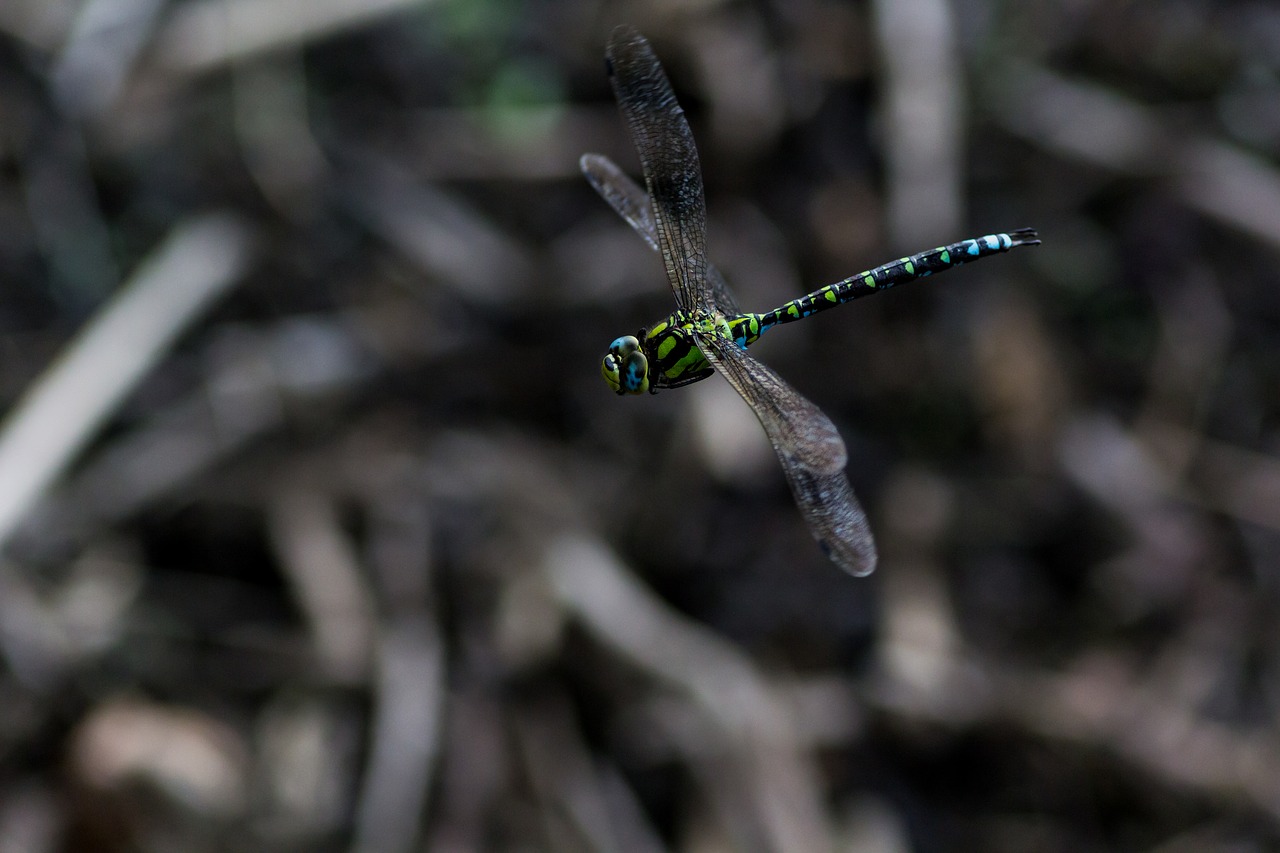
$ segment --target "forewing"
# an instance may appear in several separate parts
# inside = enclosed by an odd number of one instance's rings
[[[606,156],[588,153],[581,157],[580,166],[589,183],[610,205],[616,212],[636,230],[655,251],[661,252],[658,233],[649,198],[643,189]],[[731,317],[742,313],[722,274],[709,262],[705,262],[707,283],[715,299],[715,307],[722,313]]]
[[[657,241],[678,307],[687,311],[714,307],[713,298],[706,284],[705,240],[706,222],[705,201],[698,157],[689,125],[661,66],[647,41],[636,30],[626,26],[614,29],[607,47],[608,68],[615,94],[640,158],[652,205]]]
[[[784,381],[780,376],[727,339],[696,333],[697,343],[709,362],[722,374],[754,410],[777,454],[798,505],[814,537],[834,562],[855,576],[870,574],[878,556],[865,514],[857,500],[845,472],[848,452],[834,425],[819,408]]]

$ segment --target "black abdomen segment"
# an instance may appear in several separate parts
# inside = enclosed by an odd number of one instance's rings
[[[1006,252],[1017,246],[1040,244],[1035,229],[1025,228],[1005,233],[993,234],[962,241],[896,260],[830,285],[791,301],[772,311],[759,315],[759,334],[773,326],[795,321],[830,308],[879,291],[940,272],[979,258]]]

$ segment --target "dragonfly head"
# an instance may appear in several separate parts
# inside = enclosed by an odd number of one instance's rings
[[[611,345],[602,362],[602,375],[611,388],[619,395],[630,394],[642,394],[650,390],[648,362],[637,337],[628,335],[616,339]]]

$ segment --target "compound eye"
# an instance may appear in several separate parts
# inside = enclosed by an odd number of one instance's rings
[[[640,345],[638,339],[634,336],[628,335],[617,338],[610,346],[610,352],[617,357],[620,363],[633,353],[640,349]]]
[[[623,361],[621,368],[621,389],[619,393],[642,394],[648,391],[650,386],[647,359],[642,351],[636,350],[627,355]]]

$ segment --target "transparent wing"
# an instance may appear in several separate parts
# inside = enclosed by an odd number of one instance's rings
[[[661,252],[658,233],[649,198],[643,189],[606,156],[587,153],[580,158],[580,166],[589,183],[610,205],[616,212],[636,230],[655,251]],[[718,310],[730,317],[743,313],[722,274],[709,262],[705,263],[707,283],[712,293]]]
[[[878,556],[865,514],[854,495],[845,471],[847,450],[834,425],[822,411],[769,368],[747,354],[732,341],[708,335],[696,334],[697,344],[710,363],[722,374],[754,410],[779,458],[797,504],[812,533],[829,557],[846,571],[860,577],[873,571]]]
[[[658,232],[653,216],[649,198],[643,189],[628,176],[612,161],[603,155],[588,153],[580,157],[580,168],[590,184],[605,201],[626,221],[636,230],[655,251],[661,251],[658,242]]]
[[[632,28],[624,26],[613,30],[607,46],[608,69],[616,98],[640,158],[651,202],[658,246],[680,310],[715,309],[714,298],[706,284],[705,238],[706,226],[705,200],[698,157],[689,125],[658,60],[646,40]]]

